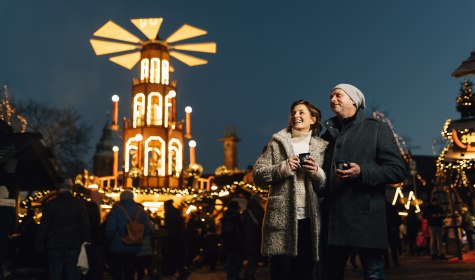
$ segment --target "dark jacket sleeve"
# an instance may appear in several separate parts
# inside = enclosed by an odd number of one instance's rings
[[[362,182],[363,185],[377,186],[383,184],[398,183],[404,180],[406,176],[406,166],[395,140],[391,130],[388,125],[384,123],[380,123],[377,136],[376,157],[376,162],[371,162],[361,166]]]
[[[82,201],[79,201],[81,206],[80,209],[81,228],[82,230],[83,241],[87,242],[91,242],[91,228],[89,219],[87,209],[85,205]]]

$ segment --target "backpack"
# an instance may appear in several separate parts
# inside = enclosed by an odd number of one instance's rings
[[[132,220],[125,209],[120,205],[119,206],[127,217],[128,222],[126,225],[126,236],[120,238],[125,245],[138,245],[142,244],[144,237],[144,224],[143,224],[139,221],[140,213],[141,213],[140,208],[137,209],[137,213],[135,219]]]

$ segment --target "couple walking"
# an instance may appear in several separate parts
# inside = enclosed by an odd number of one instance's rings
[[[343,279],[344,268],[351,248],[357,247],[366,279],[384,279],[384,268],[383,253],[387,247],[387,241],[385,207],[385,184],[402,182],[406,173],[406,167],[395,141],[391,130],[386,123],[364,116],[365,101],[363,93],[357,88],[348,84],[339,84],[330,92],[330,106],[335,116],[325,122],[326,132],[319,138],[321,127],[321,111],[307,101],[299,100],[291,104],[288,128],[275,133],[257,160],[252,174],[257,185],[270,185],[267,207],[264,219],[263,232],[262,253],[271,257],[271,279]]]

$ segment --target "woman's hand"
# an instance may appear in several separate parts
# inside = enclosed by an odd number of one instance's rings
[[[287,162],[289,166],[291,171],[295,171],[296,170],[300,167],[299,160],[298,156],[294,155],[296,156],[289,157],[287,160]]]
[[[309,156],[304,162],[304,163],[302,166],[303,170],[311,174],[316,174],[319,168],[317,164],[315,159],[313,157]]]

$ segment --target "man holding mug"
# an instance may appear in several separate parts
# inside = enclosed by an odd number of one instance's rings
[[[365,279],[384,279],[384,268],[383,253],[387,247],[386,216],[385,211],[385,189],[387,184],[402,182],[406,175],[406,166],[398,148],[391,130],[388,125],[378,120],[366,117],[364,113],[365,101],[363,93],[357,88],[348,84],[340,84],[334,87],[330,95],[330,106],[336,116],[328,120],[324,124],[327,129],[322,138],[330,143],[325,153],[324,169],[327,176],[326,193],[323,202],[323,219],[325,224],[322,228],[324,239],[323,275],[325,279],[342,279],[345,265],[352,247],[357,248],[363,268]]]

